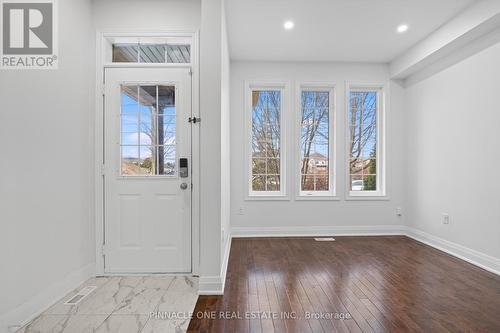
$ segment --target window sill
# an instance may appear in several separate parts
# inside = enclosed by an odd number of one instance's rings
[[[245,197],[245,201],[288,201],[291,199],[286,195],[248,195]]]
[[[338,196],[330,194],[316,194],[312,195],[299,195],[295,197],[296,202],[297,201],[339,201],[341,200]]]
[[[390,197],[386,195],[370,194],[354,195],[348,194],[345,199],[347,201],[390,201]]]

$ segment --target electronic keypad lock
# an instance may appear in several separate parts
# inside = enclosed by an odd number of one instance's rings
[[[180,158],[179,163],[179,174],[181,178],[186,178],[189,176],[188,167],[188,159],[186,158]]]

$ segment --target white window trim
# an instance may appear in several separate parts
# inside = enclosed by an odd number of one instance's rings
[[[337,169],[336,160],[337,162],[336,135],[337,114],[336,107],[336,87],[334,83],[328,82],[296,82],[296,108],[295,127],[296,131],[294,147],[296,147],[295,169],[296,189],[295,200],[340,200],[337,196]],[[329,92],[329,151],[328,161],[329,169],[329,191],[301,191],[301,126],[302,114],[301,91],[313,91],[321,90]]]
[[[346,193],[346,200],[389,200],[386,191],[387,186],[386,181],[386,115],[387,111],[386,84],[382,83],[368,83],[346,82],[345,95],[345,131],[346,153],[345,157]],[[376,180],[378,189],[375,191],[351,191],[350,168],[350,126],[349,122],[350,100],[350,91],[373,91],[377,92],[377,176]]]
[[[287,134],[288,125],[287,120],[287,116],[289,96],[289,83],[282,81],[245,81],[245,134],[245,172],[246,196],[245,200],[289,200],[287,188],[288,183],[287,172],[287,147],[288,143]],[[274,90],[281,90],[281,101],[280,120],[281,124],[280,135],[280,191],[253,191],[252,187],[252,103],[251,94],[253,90]]]

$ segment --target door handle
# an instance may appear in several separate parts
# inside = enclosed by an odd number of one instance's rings
[[[181,182],[180,187],[182,190],[186,190],[188,188],[188,184],[186,183],[182,183]]]

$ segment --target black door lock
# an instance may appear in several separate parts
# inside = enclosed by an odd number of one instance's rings
[[[179,176],[182,178],[187,178],[189,173],[188,170],[188,159],[186,158],[180,158],[179,161]]]

